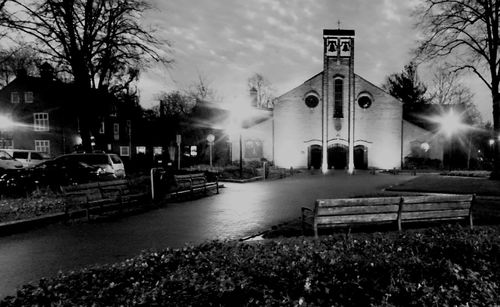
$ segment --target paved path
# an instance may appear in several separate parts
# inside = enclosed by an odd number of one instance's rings
[[[221,194],[187,202],[170,204],[158,209],[136,215],[104,222],[85,223],[81,222],[70,225],[53,225],[32,231],[0,238],[0,298],[14,294],[17,287],[28,282],[35,281],[44,276],[53,276],[60,270],[65,271],[77,269],[87,265],[109,263],[120,261],[138,254],[143,249],[159,249],[167,247],[180,248],[187,242],[198,243],[214,239],[235,239],[258,233],[276,224],[300,217],[300,206],[312,206],[315,198],[352,197],[350,196],[372,194],[387,186],[402,182],[411,178],[406,175],[393,176],[380,174],[376,175],[362,174],[351,176],[339,172],[331,175],[319,175],[301,174],[281,180],[240,184],[225,184],[227,188],[221,190]]]

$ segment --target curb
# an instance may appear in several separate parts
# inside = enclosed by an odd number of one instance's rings
[[[11,234],[16,232],[20,232],[28,230],[33,228],[42,226],[62,221],[66,221],[69,217],[63,212],[59,212],[61,213],[56,213],[45,215],[38,217],[20,220],[17,220],[0,223],[0,236]]]
[[[219,182],[223,182],[238,183],[245,183],[252,182],[256,181],[263,180],[263,178],[262,176],[258,176],[256,177],[255,177],[247,179],[220,179]]]

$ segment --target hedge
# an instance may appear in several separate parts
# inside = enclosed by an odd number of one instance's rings
[[[49,279],[42,279],[37,286],[27,284],[17,291],[16,296],[4,298],[0,306],[52,305],[59,306],[89,305],[96,306],[257,306],[269,305],[278,306],[490,306],[500,304],[499,286],[500,268],[500,243],[498,227],[482,227],[473,231],[455,226],[444,226],[423,231],[389,235],[378,233],[345,239],[341,236],[325,237],[319,240],[299,238],[265,241],[261,243],[227,242],[215,241],[196,246],[158,251],[150,251],[118,264],[88,268]]]

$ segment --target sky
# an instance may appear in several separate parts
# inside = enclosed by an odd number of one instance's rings
[[[144,21],[154,26],[159,37],[168,39],[171,44],[170,56],[175,61],[169,68],[154,66],[140,76],[139,88],[142,106],[149,107],[158,104],[157,94],[187,88],[202,76],[216,92],[218,97],[226,104],[245,103],[249,101],[247,79],[256,73],[260,73],[270,81],[278,97],[323,70],[323,29],[335,29],[339,28],[355,30],[355,73],[380,86],[390,74],[400,72],[411,59],[419,34],[414,27],[415,19],[410,15],[419,0],[207,0],[152,0],[155,7],[144,16]],[[488,95],[488,90],[478,79],[471,75],[463,80],[475,93],[474,100],[484,119],[491,121],[491,100]],[[425,67],[420,70],[421,79],[428,83],[432,69]]]

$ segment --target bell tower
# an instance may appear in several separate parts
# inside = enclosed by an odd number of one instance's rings
[[[342,29],[323,29],[324,51],[324,62],[322,86],[322,157],[322,170],[324,174],[328,168],[328,144],[329,140],[336,139],[345,141],[347,138],[348,148],[348,157],[347,162],[348,172],[352,174],[354,170],[354,158],[353,154],[354,150],[353,144],[354,140],[354,104],[352,100],[354,99],[354,41],[355,31]]]

